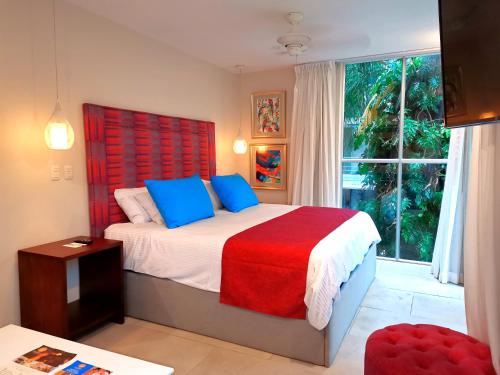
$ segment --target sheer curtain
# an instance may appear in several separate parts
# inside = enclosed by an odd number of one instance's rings
[[[497,372],[500,373],[500,194],[500,125],[477,126],[473,130],[472,150],[467,203],[467,214],[464,239],[464,270],[465,302],[468,330],[469,334],[490,345],[492,352],[493,363]]]
[[[445,183],[437,233],[432,262],[432,274],[443,283],[453,283],[457,284],[463,282],[463,234],[465,218],[465,210],[470,152],[470,145],[471,129],[453,129],[451,133],[449,152]]]
[[[291,172],[292,189],[291,198],[292,204],[323,206],[339,206],[338,194],[340,155],[340,143],[341,97],[340,93],[343,86],[342,74],[343,69],[332,61],[300,65],[295,68],[296,78],[292,121],[291,144]]]

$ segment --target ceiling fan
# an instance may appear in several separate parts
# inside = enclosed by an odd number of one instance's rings
[[[310,48],[321,50],[333,50],[337,48],[349,48],[364,49],[370,46],[371,42],[369,36],[355,31],[345,30],[342,32],[337,31],[332,36],[332,31],[328,29],[316,27],[314,32],[315,38],[314,43],[310,35],[305,34],[298,31],[300,25],[304,17],[302,12],[288,12],[285,17],[286,21],[292,26],[289,32],[277,38],[278,46],[282,53],[292,56],[297,56],[301,55]]]
[[[295,56],[300,55],[305,52],[308,48],[311,42],[311,37],[306,34],[301,33],[297,32],[297,28],[303,19],[303,14],[300,12],[289,12],[286,16],[287,22],[291,25],[291,29],[288,33],[277,38],[277,41],[281,47],[285,49],[287,54],[291,56]]]

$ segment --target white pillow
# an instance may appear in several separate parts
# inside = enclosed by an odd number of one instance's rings
[[[147,192],[146,186],[141,188],[130,188],[116,189],[114,192],[114,196],[120,208],[124,211],[130,222],[134,224],[150,222],[151,218],[150,216],[134,197],[139,194]]]
[[[202,180],[208,193],[213,205],[214,210],[217,210],[222,209],[223,205],[220,199],[213,188],[210,181],[204,180]]]
[[[152,221],[158,224],[164,224],[164,221],[154,201],[148,191],[146,191],[134,196],[137,201],[147,213],[151,217]]]

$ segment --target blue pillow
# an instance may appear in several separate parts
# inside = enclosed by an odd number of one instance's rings
[[[212,176],[211,179],[212,186],[219,197],[224,207],[232,212],[238,212],[248,207],[257,205],[259,203],[256,195],[250,186],[242,176],[238,174],[222,176]]]
[[[207,218],[214,216],[213,206],[207,191],[202,181],[198,175],[192,176],[193,177],[171,180],[146,180],[145,184],[168,228],[174,228]]]

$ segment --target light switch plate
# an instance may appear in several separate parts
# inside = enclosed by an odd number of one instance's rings
[[[73,169],[72,165],[64,165],[64,179],[67,180],[72,180],[73,178]]]
[[[58,165],[52,165],[50,169],[50,173],[51,179],[52,181],[56,181],[60,180],[61,176],[60,166]]]

